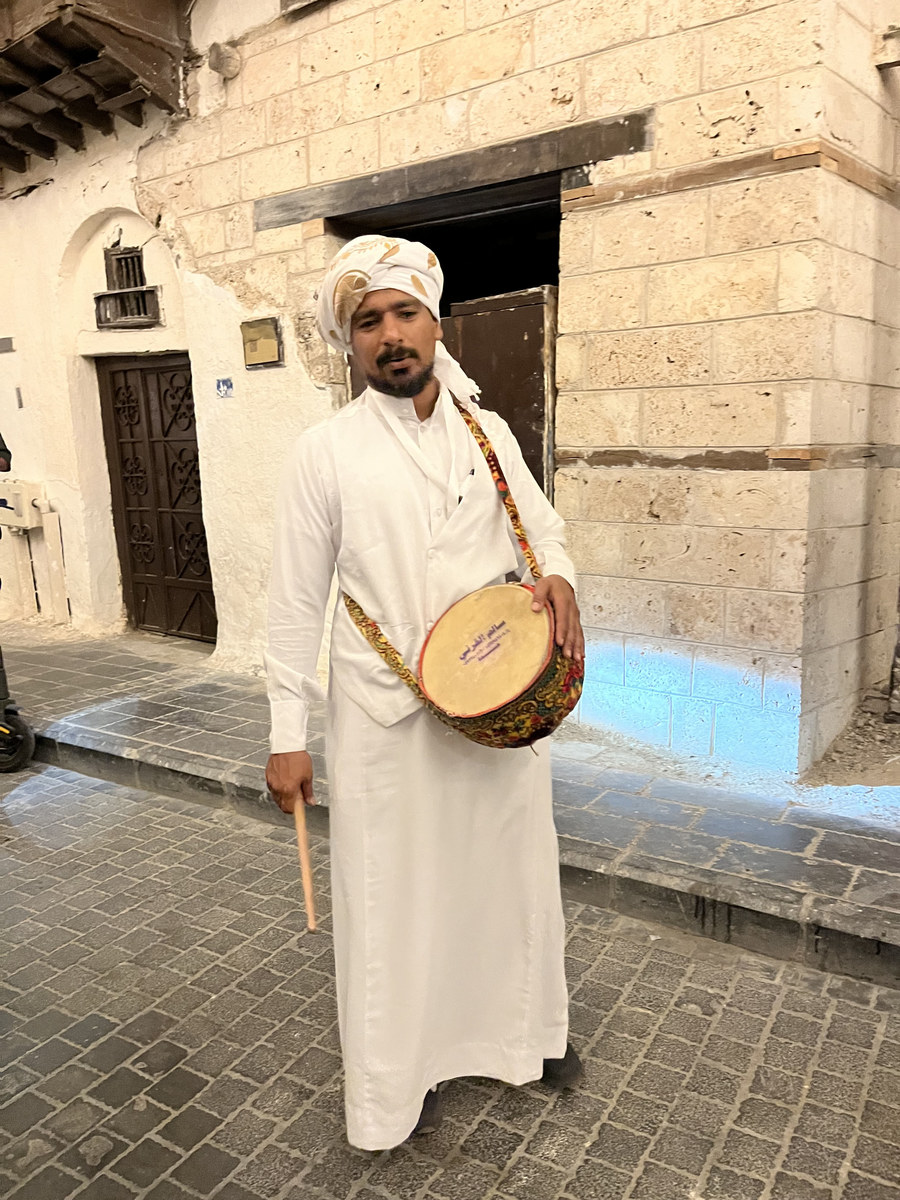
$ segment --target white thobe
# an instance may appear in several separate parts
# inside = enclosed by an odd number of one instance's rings
[[[327,743],[335,953],[348,1134],[351,1144],[374,1151],[400,1144],[415,1125],[426,1090],[441,1081],[472,1074],[519,1084],[539,1077],[545,1057],[562,1057],[567,1040],[567,1000],[563,964],[563,927],[547,748],[499,750],[478,746],[437,722],[362,638],[339,599],[332,628]],[[300,437],[288,467],[277,510],[267,658],[274,753],[304,748],[309,701],[320,694],[314,673],[332,572],[412,666],[432,624],[459,597],[525,567],[482,453],[444,390],[430,419],[419,422],[411,400],[394,400],[368,389],[356,402]],[[574,577],[563,547],[563,524],[531,476],[505,423],[490,411],[476,410],[504,469],[535,553],[545,572]]]

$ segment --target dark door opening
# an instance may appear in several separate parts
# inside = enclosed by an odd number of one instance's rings
[[[186,355],[166,355],[124,359],[100,359],[96,362],[113,503],[113,515],[122,574],[125,605],[131,625],[139,629],[211,642],[216,640],[217,619],[202,508],[200,473],[190,363]]]
[[[503,185],[424,199],[406,204],[356,213],[333,223],[334,231],[348,238],[372,231],[424,242],[437,254],[445,277],[441,316],[449,316],[451,305],[546,285],[558,285],[559,272],[560,206],[558,172]]]
[[[349,238],[371,231],[423,242],[436,252],[445,276],[441,313],[447,347],[482,389],[481,404],[505,417],[517,438],[530,469],[547,494],[552,496],[552,470],[556,318],[560,227],[559,179],[556,174],[461,194],[455,212],[453,194],[358,214],[334,224],[335,231]],[[352,394],[361,392],[366,381],[351,365]]]

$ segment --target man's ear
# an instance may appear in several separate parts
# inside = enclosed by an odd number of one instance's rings
[[[436,341],[444,341],[444,331],[442,326],[439,320],[435,319],[436,329],[436,333],[435,335]]]

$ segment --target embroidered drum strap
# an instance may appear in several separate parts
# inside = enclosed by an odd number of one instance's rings
[[[479,446],[486,460],[496,487],[504,504],[524,557],[534,579],[538,581],[542,576],[542,571],[531,548],[516,505],[495,452],[490,441],[480,424],[470,412],[454,400],[456,407]]]
[[[542,572],[528,540],[521,518],[496,454],[490,441],[480,424],[458,401],[454,400],[456,407],[479,446],[489,467],[493,480],[505,507],[523,555],[534,579],[542,578]],[[344,603],[354,623],[369,643],[389,666],[404,682],[423,704],[439,713],[423,693],[414,674],[404,662],[401,655],[385,636],[379,627],[350,596],[344,594]]]
[[[389,666],[404,682],[422,703],[430,705],[415,676],[404,662],[401,655],[385,636],[376,622],[372,621],[351,597],[344,594],[344,603],[354,623],[369,643]]]

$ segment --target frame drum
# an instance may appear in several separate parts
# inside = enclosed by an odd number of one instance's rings
[[[430,708],[465,736],[488,746],[508,748],[527,745],[553,731],[576,704],[582,691],[583,667],[564,656],[554,641],[555,626],[551,607],[545,606],[538,614],[531,610],[533,588],[518,583],[485,587],[463,597],[440,618],[426,640],[419,662],[419,685]]]

